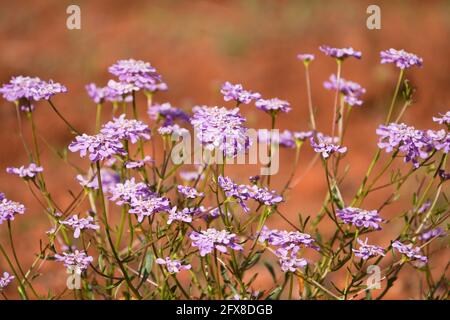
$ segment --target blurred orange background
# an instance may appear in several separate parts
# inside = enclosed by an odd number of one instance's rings
[[[390,48],[403,49],[423,57],[425,66],[408,70],[407,77],[416,89],[415,102],[405,115],[404,121],[419,128],[437,128],[430,117],[448,110],[450,99],[450,1],[275,1],[253,0],[231,1],[64,1],[60,0],[30,1],[17,0],[0,2],[0,82],[5,83],[14,75],[38,76],[45,80],[52,79],[66,85],[69,92],[53,98],[59,109],[81,132],[93,133],[95,106],[89,99],[83,87],[91,81],[104,86],[110,77],[106,68],[119,59],[134,58],[150,62],[161,73],[170,90],[156,95],[156,102],[168,101],[188,111],[194,104],[225,105],[218,88],[225,81],[243,84],[245,88],[262,93],[265,98],[276,97],[289,101],[293,108],[292,113],[280,116],[277,125],[280,129],[303,130],[308,129],[308,114],[303,65],[296,58],[297,53],[315,53],[316,59],[311,66],[312,93],[313,103],[318,110],[318,128],[327,134],[330,130],[334,93],[324,90],[322,84],[336,68],[335,62],[318,51],[318,46],[324,44],[339,47],[351,46],[363,52],[363,60],[348,59],[344,64],[342,77],[359,83],[367,89],[362,107],[354,109],[346,140],[349,151],[343,162],[351,169],[341,189],[347,201],[354,195],[376,149],[375,128],[384,120],[399,71],[393,65],[379,65],[379,51]],[[39,239],[45,239],[49,225],[36,201],[18,178],[6,174],[5,167],[28,163],[19,138],[13,105],[0,99],[0,189],[8,198],[25,204],[28,212],[14,221],[15,239],[23,266],[30,266],[39,248]],[[296,175],[303,178],[291,191],[281,210],[296,224],[298,214],[316,216],[326,193],[325,179],[320,164],[303,174],[313,154],[306,146]],[[79,190],[74,170],[63,164],[41,141],[43,162],[48,186],[57,203],[67,206],[71,198],[68,190]],[[73,137],[45,103],[37,103],[35,115],[39,134],[51,144],[63,149]],[[400,279],[386,298],[419,298],[419,274],[407,265],[400,274]],[[59,264],[48,261],[40,271],[44,274],[36,280],[37,287],[46,292],[50,289],[55,292],[65,284],[65,272]],[[390,219],[411,207],[411,195],[417,187],[417,180],[403,186],[402,197],[394,204],[385,208],[380,215]],[[280,172],[273,179],[275,188],[281,189],[291,171],[295,153],[290,150],[282,150]],[[397,220],[370,236],[374,243],[385,246],[401,231],[401,221]],[[248,127],[270,127],[269,118],[250,105],[241,108],[248,121]],[[67,30],[66,25],[66,7],[75,3],[81,7],[81,30]],[[366,7],[375,3],[381,7],[381,30],[369,30],[366,26]],[[432,271],[439,275],[450,258],[448,249],[432,259]],[[369,208],[378,208],[393,190],[385,190],[373,194],[365,204]],[[244,178],[257,172],[255,168],[241,167],[234,165],[229,173],[244,182]],[[267,222],[271,227],[290,228],[284,221],[274,216]],[[270,277],[266,271],[261,269],[260,288]],[[77,155],[69,155],[69,160],[86,165]],[[0,239],[6,242],[6,228],[0,226]],[[0,257],[0,271],[8,269],[4,260]],[[141,115],[145,114],[145,103],[140,103]],[[399,160],[396,167],[404,167]],[[25,130],[26,138],[31,132]],[[104,113],[104,122],[109,114]]]

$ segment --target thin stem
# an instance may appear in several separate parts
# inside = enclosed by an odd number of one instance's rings
[[[102,107],[102,103],[98,103],[96,109],[96,133],[98,133],[100,129],[101,119]]]
[[[337,118],[337,111],[338,99],[340,88],[340,82],[341,74],[342,64],[341,60],[337,59],[336,61],[337,63],[337,81],[335,97],[334,102],[333,115],[333,119],[331,135],[332,137],[334,136]]]
[[[385,121],[385,125],[387,125],[389,123],[392,116],[395,103],[402,81],[402,80],[404,73],[404,69],[400,69],[400,71],[396,86],[392,100],[390,106],[388,114]]]
[[[312,99],[311,88],[310,79],[309,68],[308,64],[305,64],[305,74],[307,90],[308,104],[310,116],[311,128],[316,131],[316,127],[315,116],[312,104]]]
[[[54,105],[52,101],[49,99],[48,101],[50,105],[54,111],[72,131],[72,132],[78,134],[76,135],[81,135],[81,133],[72,126],[57,109]]]

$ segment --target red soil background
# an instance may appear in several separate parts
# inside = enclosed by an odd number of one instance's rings
[[[279,129],[307,130],[308,117],[303,67],[296,57],[299,52],[315,53],[317,60],[311,65],[313,100],[318,110],[319,129],[328,133],[332,116],[333,93],[324,90],[322,84],[335,69],[334,61],[318,52],[318,45],[325,44],[339,47],[351,46],[363,52],[363,60],[350,59],[344,63],[343,77],[360,83],[367,89],[363,107],[354,110],[346,142],[350,151],[343,162],[352,168],[341,189],[347,202],[354,194],[376,149],[375,128],[383,121],[399,71],[391,65],[379,65],[379,51],[392,47],[419,54],[424,60],[424,67],[408,70],[407,77],[416,88],[415,103],[404,117],[404,121],[419,128],[437,128],[430,117],[448,109],[450,98],[450,43],[450,3],[446,1],[199,1],[31,1],[17,0],[0,2],[0,82],[5,83],[14,75],[38,76],[44,79],[53,79],[66,85],[70,92],[55,97],[54,101],[60,110],[80,130],[92,133],[96,108],[85,93],[84,87],[89,81],[104,85],[109,77],[106,68],[120,58],[134,58],[151,62],[163,76],[171,90],[156,97],[159,102],[168,101],[187,110],[195,104],[224,105],[218,88],[225,80],[242,83],[245,87],[262,93],[264,97],[277,97],[291,101],[294,111],[279,118]],[[18,166],[27,162],[18,134],[13,105],[0,99],[0,189],[9,198],[24,203],[27,208],[26,215],[18,217],[13,224],[15,239],[22,265],[29,267],[49,225],[36,201],[20,180],[5,173],[6,166]],[[303,176],[312,153],[306,150],[296,173],[303,180],[291,190],[288,200],[280,209],[295,223],[298,214],[315,216],[326,193],[325,179],[320,164]],[[67,206],[71,198],[68,190],[80,190],[74,179],[75,171],[62,163],[48,148],[42,147],[42,155],[48,186],[58,204]],[[47,104],[38,103],[35,113],[39,134],[52,144],[64,149],[72,138],[62,122],[52,113]],[[41,269],[42,275],[35,282],[40,292],[58,292],[65,284],[65,272],[59,264],[47,261]],[[387,298],[419,298],[419,278],[413,269],[407,265]],[[382,210],[381,216],[391,219],[410,207],[411,194],[417,187],[417,180],[405,185],[400,200]],[[372,242],[385,246],[401,231],[401,221],[397,219],[370,237]],[[294,155],[293,151],[282,151],[280,173],[273,178],[275,188],[281,188],[291,171]],[[367,30],[366,25],[366,9],[371,3],[381,6],[382,30]],[[67,30],[66,25],[66,7],[77,3],[81,8],[82,30]],[[269,118],[250,106],[242,108],[250,127],[269,127]],[[441,273],[450,256],[448,249],[433,257],[432,271],[437,275]],[[392,191],[388,189],[373,194],[365,204],[368,209],[380,206]],[[244,182],[244,177],[257,172],[255,167],[233,166],[229,173]],[[267,271],[260,269],[261,278],[254,289],[271,286]],[[272,227],[289,228],[284,221],[275,216],[268,221]],[[0,226],[0,239],[6,244],[6,226]],[[86,166],[86,162],[71,154],[69,160]],[[6,262],[0,257],[0,271],[8,270]],[[334,275],[334,281],[342,282],[342,275]],[[404,165],[399,161],[396,166],[400,168]],[[140,103],[141,115],[145,107]],[[326,232],[333,231],[325,225]]]

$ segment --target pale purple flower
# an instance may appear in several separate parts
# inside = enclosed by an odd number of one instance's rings
[[[149,107],[147,112],[151,120],[156,120],[163,119],[164,121],[163,126],[173,124],[175,120],[189,121],[189,116],[184,111],[179,108],[173,107],[170,103],[166,102],[161,104],[154,104]]]
[[[419,239],[423,241],[427,241],[433,238],[438,237],[443,237],[447,234],[446,233],[441,227],[436,227],[438,228],[432,229],[422,233],[419,237]]]
[[[190,270],[191,268],[191,264],[183,265],[180,260],[173,260],[169,258],[171,257],[166,257],[165,259],[159,258],[156,259],[156,263],[161,265],[165,265],[169,273],[177,273],[181,271],[182,270]]]
[[[43,172],[43,167],[39,166],[34,163],[30,163],[27,167],[23,166],[17,168],[13,167],[8,167],[6,170],[7,173],[12,174],[18,175],[21,178],[27,179],[31,179],[35,177],[38,173]]]
[[[109,200],[113,201],[120,206],[126,204],[130,204],[134,201],[139,199],[153,197],[154,193],[151,192],[149,188],[145,183],[141,182],[136,183],[135,178],[130,178],[132,179],[127,180],[122,183],[117,183],[114,187],[110,189],[111,196],[110,196]]]
[[[306,247],[318,250],[320,249],[314,244],[315,240],[308,234],[297,231],[288,231],[284,230],[270,229],[266,226],[262,227],[258,240],[262,243],[268,242],[267,244],[287,250],[293,249],[295,247]]]
[[[138,169],[143,167],[148,163],[154,162],[154,160],[149,156],[145,156],[144,159],[135,161],[128,161],[125,163],[125,167],[128,169]]]
[[[14,220],[16,214],[24,214],[25,212],[25,206],[22,204],[7,199],[3,197],[0,201],[0,223],[1,225],[4,221],[11,220],[9,221]]]
[[[187,182],[194,181],[195,181],[198,179],[203,180],[204,178],[204,176],[198,171],[180,171],[179,174],[181,179]]]
[[[336,215],[346,224],[350,224],[355,226],[358,228],[372,228],[376,230],[382,229],[379,224],[384,221],[379,215],[377,210],[365,210],[357,208],[351,207],[347,207],[345,208],[336,210]]]
[[[164,136],[167,135],[167,136],[171,136],[172,141],[176,141],[181,137],[183,137],[189,134],[189,132],[187,129],[183,128],[176,124],[172,125],[168,125],[158,128],[158,133]]]
[[[99,104],[104,102],[106,98],[110,96],[111,92],[111,90],[107,87],[98,87],[95,83],[91,83],[85,86],[88,96],[95,102],[93,103]]]
[[[188,223],[192,222],[193,218],[193,210],[189,209],[190,208],[185,208],[180,211],[178,211],[176,206],[169,211],[169,214],[167,222],[169,225],[174,221],[179,221]]]
[[[189,236],[192,241],[192,246],[197,247],[199,250],[202,257],[210,253],[215,249],[223,253],[227,253],[227,248],[234,250],[243,250],[242,246],[236,243],[236,235],[225,230],[219,231],[213,228],[209,228],[209,229],[198,232],[193,231]]]
[[[428,147],[429,150],[433,148],[437,150],[441,150],[445,153],[449,153],[450,151],[450,133],[446,132],[444,129],[436,131],[432,130],[427,130],[426,132],[426,136],[428,139],[429,146]]]
[[[75,239],[79,238],[81,231],[84,229],[98,230],[99,226],[93,223],[94,221],[93,217],[89,216],[86,218],[78,218],[78,215],[74,215],[68,219],[59,222],[62,223],[60,224],[66,225],[74,229],[74,237]]]
[[[0,277],[0,291],[1,291],[5,288],[12,282],[15,277],[10,275],[8,272],[4,272],[2,277]]]
[[[100,173],[102,185],[103,192],[109,192],[116,184],[120,182],[120,177],[114,170],[107,168],[101,168]],[[89,189],[93,189],[98,190],[98,176],[90,170],[87,176],[77,175],[76,178],[80,185],[84,187]]]
[[[292,132],[288,130],[285,130],[279,134],[279,145],[283,147],[290,148],[294,148],[296,147],[296,143]]]
[[[221,90],[222,95],[223,93],[224,99],[225,101],[229,101],[234,100],[238,103],[249,104],[252,100],[256,100],[262,97],[259,93],[244,90],[242,85],[240,84],[233,84],[227,81],[222,85]]]
[[[303,61],[304,63],[308,63],[314,60],[315,59],[315,55],[314,54],[310,54],[304,53],[306,54],[299,54],[297,55],[297,59]]]
[[[307,139],[311,138],[314,134],[316,132],[312,131],[294,131],[293,134],[294,140],[296,140],[298,142],[302,142],[306,140]]]
[[[305,267],[307,263],[306,259],[298,257],[298,252],[300,249],[297,245],[290,250],[279,249],[275,251],[276,256],[279,258],[279,262],[281,267],[282,272],[295,272],[298,270],[297,269]]]
[[[132,144],[136,143],[139,139],[146,140],[150,140],[150,130],[146,124],[141,121],[134,119],[125,119],[126,115],[122,114],[117,118],[113,118],[113,121],[109,121],[108,123],[104,124],[100,132],[104,135],[109,137],[113,139],[122,140],[129,140]]]
[[[63,262],[64,266],[71,272],[73,272],[76,274],[80,274],[88,268],[90,264],[93,260],[93,257],[89,256],[83,251],[76,250],[72,253],[68,253],[64,252],[62,255],[58,254],[55,255],[56,261]]]
[[[407,245],[404,244],[399,241],[394,241],[391,246],[402,254],[406,255],[409,259],[416,260],[418,260],[424,263],[428,261],[427,257],[420,254],[421,253],[419,247],[413,247],[413,244],[411,243]]]
[[[145,217],[149,217],[156,213],[161,212],[168,211],[171,209],[169,200],[164,197],[158,197],[155,195],[151,197],[144,196],[137,198],[132,197],[130,206],[129,213],[137,215],[138,222],[142,222]]]
[[[111,158],[112,156],[119,155],[125,155],[126,153],[120,140],[111,137],[100,133],[92,136],[85,134],[76,137],[74,141],[68,147],[71,152],[75,152],[79,151],[81,158],[89,154],[89,158],[91,162],[99,161]]]
[[[155,88],[154,85],[161,81],[161,76],[157,73],[155,68],[148,63],[140,60],[129,59],[127,60],[120,60],[118,61],[108,69],[110,73],[118,77],[120,81],[126,83],[131,84],[138,89],[133,90],[146,89],[150,91]]]
[[[440,124],[444,124],[448,126],[450,125],[450,111],[448,111],[444,114],[439,114],[439,116],[437,117],[433,117],[433,121]]]
[[[242,193],[243,187],[246,187],[249,197],[256,201],[260,203],[268,206],[272,206],[277,204],[283,201],[283,198],[274,191],[275,190],[270,191],[265,187],[259,187],[255,185],[248,186],[244,185],[239,186],[239,187]]]
[[[316,139],[313,137],[310,138],[311,145],[316,153],[320,153],[325,160],[335,153],[339,153],[343,154],[347,151],[347,147],[345,147],[338,145],[339,138],[335,137],[326,136],[319,132],[316,136]]]
[[[149,92],[154,93],[158,91],[167,91],[168,89],[168,85],[164,82],[160,82],[158,83],[154,83],[156,84],[149,83],[145,86],[145,90]]]
[[[270,99],[260,99],[256,101],[255,105],[257,108],[266,112],[275,114],[279,112],[289,113],[287,112],[291,111],[291,108],[289,102],[277,98],[274,98]]]
[[[417,211],[420,215],[421,214],[425,212],[430,208],[432,204],[431,200],[427,200]]]
[[[398,50],[391,48],[391,49],[380,52],[381,62],[382,64],[389,63],[394,63],[398,68],[403,69],[411,68],[409,67],[416,65],[422,67],[423,59],[414,54],[407,52],[403,50]]]
[[[352,249],[353,253],[354,252],[355,256],[362,258],[360,259],[366,260],[372,257],[379,256],[385,256],[385,250],[381,247],[374,245],[370,245],[369,246],[367,237],[364,242],[358,238],[357,241],[359,244],[361,246],[357,249]]]
[[[339,81],[339,90],[344,97],[344,101],[351,106],[358,106],[362,105],[363,101],[358,98],[362,95],[367,91],[357,83],[340,78]],[[326,89],[331,90],[337,90],[338,86],[338,81],[336,75],[332,74],[329,79],[329,81],[325,81],[323,85]]]
[[[362,53],[359,51],[357,51],[350,47],[348,48],[334,48],[329,46],[323,45],[319,47],[320,52],[321,51],[328,56],[335,58],[339,60],[343,60],[349,57],[353,57],[359,59],[362,57]]]
[[[114,80],[109,80],[107,84],[108,89],[112,95],[116,96],[120,96],[124,97],[128,95],[131,95],[133,91],[136,91],[140,89],[132,83],[120,82],[118,82]]]
[[[193,107],[194,114],[190,121],[195,130],[196,136],[203,145],[210,151],[216,150],[220,150],[225,157],[236,157],[238,153],[245,152],[250,146],[250,140],[247,134],[247,128],[243,125],[246,120],[239,113],[239,108],[235,108],[231,110],[225,108],[201,106]]]
[[[179,193],[189,199],[194,199],[198,197],[204,197],[204,193],[203,192],[199,192],[194,188],[188,186],[178,185],[177,189]]]
[[[221,189],[225,192],[226,197],[235,199],[247,214],[250,210],[244,202],[244,200],[248,200],[250,196],[248,188],[245,186],[239,186],[236,184],[228,177],[219,176],[218,179],[218,184]]]

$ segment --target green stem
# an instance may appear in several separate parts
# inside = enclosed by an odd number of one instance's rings
[[[390,106],[388,114],[385,121],[385,125],[387,125],[389,123],[393,113],[393,111],[395,104],[396,99],[398,95],[399,90],[402,82],[402,80],[404,73],[404,69],[400,69],[400,71],[396,86],[392,100]]]

